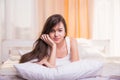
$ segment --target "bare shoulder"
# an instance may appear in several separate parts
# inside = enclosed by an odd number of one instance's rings
[[[77,44],[77,42],[76,38],[70,37],[70,41],[71,45]]]
[[[78,47],[76,38],[70,38],[70,49],[71,53],[70,51],[71,56],[70,60],[73,62],[74,61],[78,61],[79,60]]]

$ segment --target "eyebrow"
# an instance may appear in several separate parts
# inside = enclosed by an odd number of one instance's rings
[[[64,28],[60,28],[58,29],[62,29]]]
[[[54,28],[50,30],[56,30]],[[60,28],[57,29],[64,29],[60,27]]]

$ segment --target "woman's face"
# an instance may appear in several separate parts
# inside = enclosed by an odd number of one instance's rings
[[[64,38],[66,33],[65,30],[64,26],[62,22],[59,23],[52,28],[49,34],[50,38],[57,44],[61,42]]]

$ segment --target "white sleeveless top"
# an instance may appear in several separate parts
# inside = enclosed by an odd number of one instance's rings
[[[60,66],[65,65],[69,63],[70,63],[70,39],[71,38],[67,37],[65,39],[67,46],[67,51],[68,53],[65,57],[61,58],[56,58],[56,66]]]

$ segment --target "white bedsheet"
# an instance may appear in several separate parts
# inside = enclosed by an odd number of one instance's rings
[[[105,63],[105,65],[104,65],[102,70],[101,70],[99,74],[101,76],[97,77],[92,77],[81,79],[84,80],[120,80],[120,64],[118,63],[108,62],[110,63]],[[20,80],[21,78],[16,77],[16,73],[17,72],[13,73],[14,71],[12,70],[14,70],[11,64],[11,67],[10,65],[8,66],[9,65],[6,66],[3,64],[5,67],[5,68],[1,70],[0,68],[0,80]]]

